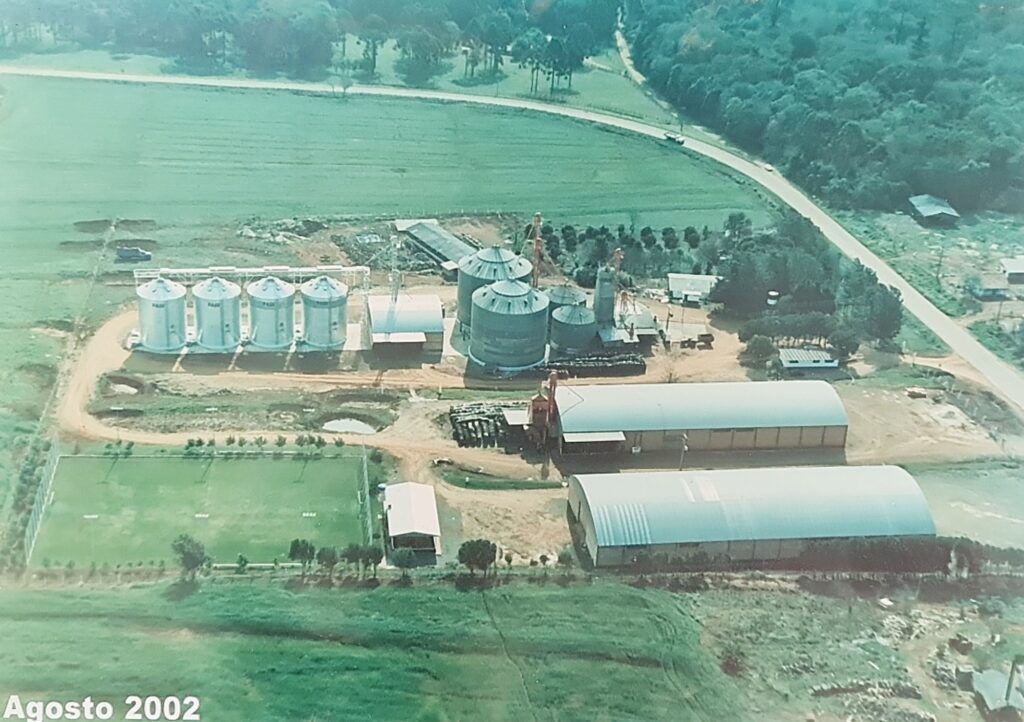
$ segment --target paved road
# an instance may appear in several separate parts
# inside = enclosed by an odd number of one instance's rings
[[[1012,404],[1018,414],[1024,418],[1024,376],[984,347],[969,333],[944,314],[801,191],[779,175],[728,151],[694,138],[686,138],[686,149],[719,162],[766,188],[783,202],[816,224],[827,238],[845,254],[875,271],[880,281],[901,290],[905,307],[917,317],[988,381],[995,392]],[[654,125],[605,113],[529,100],[407,88],[376,86],[353,86],[347,92],[352,95],[402,98],[464,103],[540,112],[615,128],[658,139],[662,139],[665,129]],[[130,83],[299,92],[324,95],[340,93],[331,84],[248,79],[112,73],[30,68],[0,65],[0,75],[12,75]]]

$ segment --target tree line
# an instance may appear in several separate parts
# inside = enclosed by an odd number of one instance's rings
[[[837,205],[890,210],[903,207],[909,195],[928,192],[946,198],[962,212],[986,208],[1024,211],[1024,35],[1024,7],[1019,3],[979,3],[966,0],[776,0],[756,3],[737,0],[710,4],[696,0],[628,0],[627,9],[628,33],[638,67],[667,99],[689,115],[719,130],[741,147],[768,158],[794,180]]]
[[[514,0],[297,0],[287,3],[234,0],[174,0],[165,3],[148,0],[10,0],[0,7],[0,51],[17,51],[64,44],[160,54],[175,57],[179,71],[217,74],[237,67],[258,74],[282,73],[301,78],[345,77],[375,78],[380,49],[391,40],[400,54],[396,69],[411,83],[421,83],[448,69],[447,60],[461,53],[465,59],[465,78],[491,77],[500,72],[511,45],[515,62],[532,70],[536,92],[541,75],[548,79],[552,92],[564,78],[571,85],[572,74],[595,48],[609,42],[617,20],[618,0],[557,0],[532,4]],[[348,48],[353,37],[359,48]]]

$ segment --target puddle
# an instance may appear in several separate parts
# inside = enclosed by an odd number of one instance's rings
[[[322,428],[324,431],[335,432],[361,434],[372,434],[376,433],[377,429],[369,424],[360,420],[351,418],[339,418],[330,420],[323,424]]]

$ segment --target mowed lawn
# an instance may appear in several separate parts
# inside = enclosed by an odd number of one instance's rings
[[[202,718],[219,722],[306,722],[310,720],[402,722],[427,721],[520,722],[524,720],[603,721],[741,722],[749,717],[736,706],[737,684],[719,670],[715,659],[701,647],[693,606],[686,597],[656,590],[640,590],[615,582],[584,586],[532,585],[521,582],[484,592],[458,592],[451,585],[418,583],[412,587],[291,593],[278,588],[203,583],[201,590],[181,602],[168,601],[159,588],[101,591],[0,591],[0,634],[7,663],[0,666],[0,689],[43,699],[121,699],[126,694],[197,695],[202,701]]]
[[[37,567],[48,561],[61,566],[72,560],[80,569],[84,566],[166,560],[169,567],[174,565],[170,544],[177,535],[187,532],[203,542],[215,562],[232,562],[242,553],[253,562],[286,561],[290,539],[304,537],[319,545],[341,546],[365,541],[365,516],[361,513],[362,461],[359,457],[330,458],[312,461],[262,459],[110,458],[86,458],[66,456],[61,459],[55,476],[53,502],[47,509],[31,563]]]

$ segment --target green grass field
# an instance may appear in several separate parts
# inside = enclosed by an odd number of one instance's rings
[[[128,694],[195,695],[203,699],[202,718],[218,722],[393,721],[486,721],[557,720],[586,722],[746,720],[735,704],[736,686],[700,646],[698,625],[686,597],[610,583],[565,588],[519,584],[484,592],[459,592],[444,584],[359,591],[290,593],[276,588],[207,584],[182,602],[167,601],[158,588],[110,591],[0,592],[0,630],[6,657],[19,662],[0,666],[0,690],[48,698],[77,699],[87,693],[98,699],[119,699]]]
[[[54,501],[48,508],[31,561],[36,568],[47,561],[62,565],[73,560],[77,566],[146,562],[162,559],[173,565],[170,543],[179,534],[187,532],[203,542],[216,563],[234,562],[240,552],[254,562],[286,561],[290,539],[309,538],[314,544],[339,546],[365,542],[366,519],[360,504],[363,464],[360,456],[304,461],[290,459],[190,459],[179,457],[139,457],[125,458],[64,456],[59,463],[53,485]],[[316,513],[315,517],[303,517],[303,513]]]

